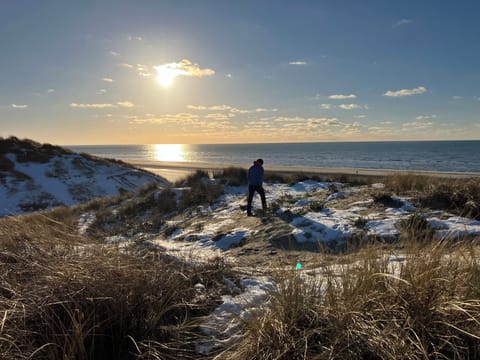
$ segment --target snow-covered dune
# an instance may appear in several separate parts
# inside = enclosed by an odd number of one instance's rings
[[[6,139],[0,138],[0,216],[12,215],[49,208],[61,205],[72,206],[98,197],[116,195],[124,191],[131,191],[143,185],[154,182],[160,185],[167,185],[168,181],[161,177],[121,162],[98,158],[84,154],[79,154],[63,148],[46,144],[41,144],[28,140],[20,140],[14,137]]]

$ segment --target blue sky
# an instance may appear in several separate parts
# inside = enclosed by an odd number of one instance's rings
[[[118,1],[4,0],[0,14],[0,136],[15,136],[58,144],[216,143],[468,139],[480,139],[480,49],[478,45],[480,2],[435,0],[411,1],[332,1],[202,1],[122,0]]]

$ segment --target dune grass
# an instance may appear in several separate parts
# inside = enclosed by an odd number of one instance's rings
[[[274,274],[279,289],[271,294],[269,307],[257,317],[245,322],[245,334],[241,341],[215,358],[218,359],[476,359],[480,358],[480,267],[477,251],[467,246],[453,249],[445,244],[432,245],[427,248],[412,247],[405,251],[405,262],[392,262],[389,257],[376,250],[371,249],[352,255],[336,264],[314,270],[278,272]]]
[[[117,359],[152,358],[165,359],[190,358],[195,356],[193,338],[199,338],[200,334],[197,328],[200,317],[210,312],[216,307],[223,284],[223,277],[228,270],[222,261],[201,265],[186,264],[154,251],[128,251],[90,241],[77,235],[67,209],[46,215],[40,214],[0,219],[0,237],[1,241],[0,262],[0,359]],[[199,282],[208,290],[201,297],[193,286]]]
[[[393,175],[385,177],[384,181],[386,188],[395,193],[415,196],[417,200],[417,205],[426,208],[445,210],[453,212],[461,216],[470,217],[476,219],[480,219],[480,178],[477,177],[464,179],[460,178],[443,178],[413,174],[407,174],[403,175]]]

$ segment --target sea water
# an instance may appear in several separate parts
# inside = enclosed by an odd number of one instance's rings
[[[258,158],[263,158],[266,166],[270,165],[285,166],[334,167],[360,169],[380,169],[436,171],[480,173],[480,141],[408,141],[406,142],[338,142],[302,143],[235,144],[185,145],[160,144],[144,145],[122,145],[68,146],[75,151],[88,153],[98,156],[123,160],[206,162],[213,163],[246,165]]]

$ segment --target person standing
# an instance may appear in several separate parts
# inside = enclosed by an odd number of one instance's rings
[[[248,190],[247,213],[248,216],[252,216],[252,202],[255,191],[260,195],[262,204],[263,212],[265,213],[267,209],[265,192],[263,188],[263,178],[264,176],[263,159],[259,158],[253,162],[253,165],[249,168],[248,173]]]

